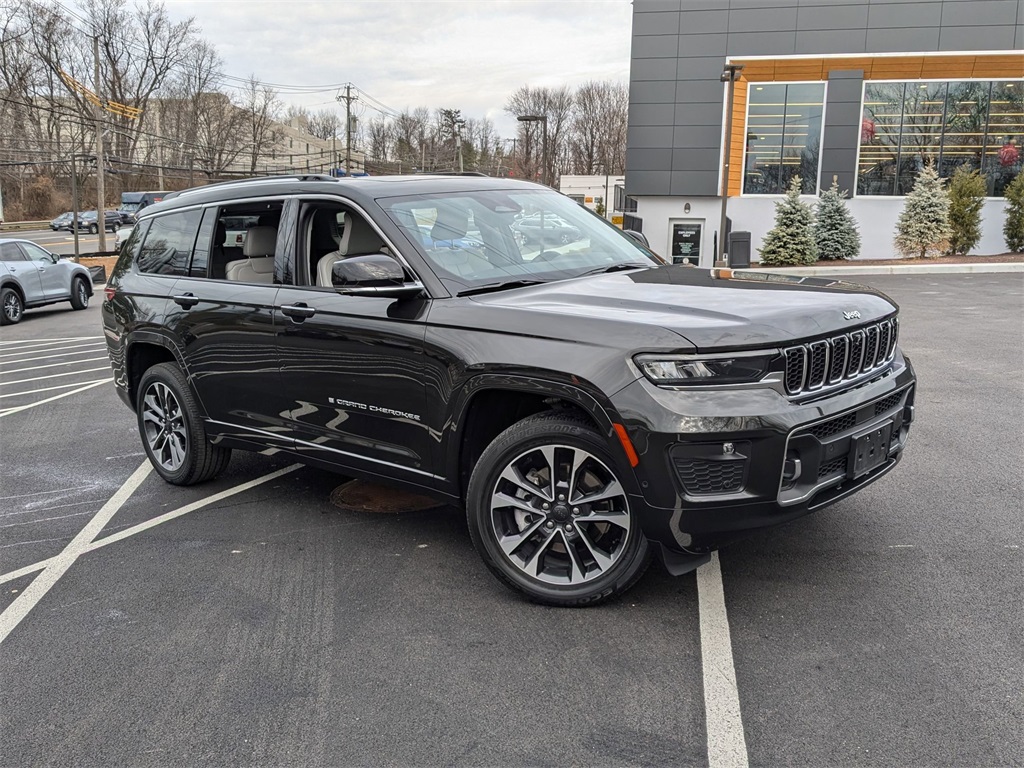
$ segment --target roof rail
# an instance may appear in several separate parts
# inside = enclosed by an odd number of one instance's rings
[[[309,174],[290,174],[275,176],[253,177],[224,181],[173,192],[163,198],[165,200],[199,192],[212,188],[251,183],[265,183],[289,180],[306,181],[341,181],[338,177],[322,174],[307,173]]]

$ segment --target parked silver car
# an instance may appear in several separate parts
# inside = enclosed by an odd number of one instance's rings
[[[51,253],[31,241],[16,239],[0,239],[0,324],[5,325],[19,322],[25,309],[69,300],[74,310],[86,309],[93,292],[91,277],[88,270],[83,266]]]

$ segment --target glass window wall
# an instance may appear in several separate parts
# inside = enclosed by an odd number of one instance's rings
[[[918,171],[927,163],[934,164],[942,177],[948,177],[961,165],[981,170],[986,179],[988,195],[1001,196],[1006,185],[1021,168],[1022,154],[1020,147],[1024,126],[1024,81],[965,81],[886,83],[865,83],[857,190],[857,195],[906,195],[911,190]]]
[[[802,192],[814,195],[817,191],[818,169],[824,98],[824,83],[751,83],[748,92],[748,109],[743,189],[743,194],[780,194],[785,192],[793,176],[800,175]]]

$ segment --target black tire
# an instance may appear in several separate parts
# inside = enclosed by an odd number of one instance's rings
[[[88,230],[90,234],[98,234],[98,228],[97,224],[93,224],[89,225]]]
[[[144,448],[155,470],[166,482],[176,485],[193,485],[212,479],[225,469],[230,459],[231,450],[213,445],[208,440],[198,406],[180,369],[174,363],[160,363],[149,368],[142,376],[137,392],[136,406],[138,427]],[[158,411],[167,415],[162,421],[155,416]]]
[[[119,228],[119,224],[115,223],[111,225],[110,229],[111,233],[115,233],[117,232]]]
[[[72,279],[70,304],[74,310],[83,310],[87,308],[89,303],[89,295],[88,286],[84,278],[79,276]]]
[[[19,293],[12,288],[6,287],[0,290],[0,325],[9,325],[18,323],[22,317],[24,309],[23,301]]]
[[[567,607],[595,606],[626,591],[643,575],[650,563],[652,552],[635,516],[630,512],[623,464],[609,449],[608,443],[583,416],[567,412],[548,412],[527,418],[506,429],[485,449],[472,473],[467,493],[467,521],[472,542],[490,570],[505,584],[539,603]],[[542,448],[550,449],[554,464],[566,469],[579,456],[584,456],[573,479],[565,471],[566,493],[560,496],[561,480],[552,486],[550,476],[564,473],[548,471],[547,489],[531,481],[537,493],[507,479],[510,471],[519,471],[518,477],[525,478],[521,468],[543,457]],[[574,498],[570,485],[594,486],[598,489]],[[514,505],[492,505],[492,499],[509,499],[509,492],[518,496]],[[586,499],[612,493],[607,499],[588,503]],[[532,469],[533,478],[543,477],[544,469]],[[549,498],[548,511],[540,509],[545,498]]]

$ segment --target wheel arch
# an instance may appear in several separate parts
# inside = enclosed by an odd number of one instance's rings
[[[584,389],[569,383],[527,376],[481,374],[468,381],[458,393],[446,429],[445,477],[450,478],[460,497],[464,499],[470,473],[485,448],[506,428],[528,416],[545,411],[563,409],[579,413],[587,419],[595,429],[609,441],[610,450],[622,452],[614,427],[619,418],[609,404],[604,404]]]
[[[145,371],[154,365],[165,362],[173,362],[186,372],[183,359],[180,351],[172,340],[161,334],[149,331],[134,332],[128,339],[125,348],[125,373],[127,380],[127,389],[132,409],[137,408],[137,394],[138,386]]]
[[[72,286],[75,279],[82,278],[85,282],[88,294],[91,298],[94,294],[94,288],[92,282],[92,277],[87,268],[83,267],[80,265],[75,265],[79,268],[74,269],[71,274],[71,280]]]
[[[17,292],[24,306],[26,302],[25,292],[19,282],[14,277],[6,276],[0,283],[0,291],[4,288],[10,288]]]

